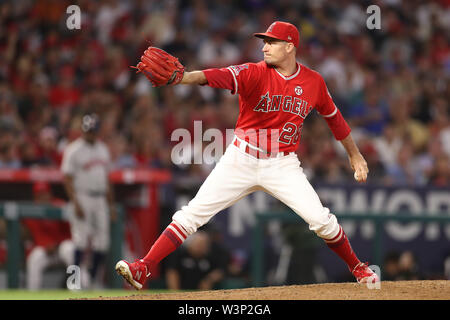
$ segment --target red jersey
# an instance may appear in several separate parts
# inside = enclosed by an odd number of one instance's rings
[[[350,129],[332,100],[322,76],[317,72],[297,63],[297,69],[295,73],[287,77],[283,75],[274,68],[263,61],[257,63],[250,63],[218,69],[208,69],[203,71],[208,81],[207,85],[216,88],[230,89],[233,94],[239,94],[239,105],[240,111],[235,130],[236,136],[268,152],[294,152],[299,145],[303,123],[308,114],[314,109],[326,119],[336,139],[340,140],[346,137],[350,133]]]

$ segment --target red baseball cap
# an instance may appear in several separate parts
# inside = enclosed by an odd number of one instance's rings
[[[293,43],[297,49],[299,45],[299,32],[297,28],[293,25],[289,23],[280,21],[274,21],[269,27],[265,33],[254,33],[254,36],[261,38],[268,37]]]

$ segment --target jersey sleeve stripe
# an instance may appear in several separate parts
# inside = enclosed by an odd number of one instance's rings
[[[326,115],[322,115],[323,117],[328,118],[334,116],[337,112],[338,111],[337,106],[334,111],[330,114]]]
[[[233,71],[230,67],[226,68],[229,70],[233,77],[235,87],[232,93],[233,94],[239,93],[238,92],[238,84],[235,73]]]

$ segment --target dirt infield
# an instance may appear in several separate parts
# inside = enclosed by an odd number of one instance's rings
[[[226,290],[164,293],[156,294],[142,294],[118,297],[100,298],[98,299],[119,300],[450,300],[450,280],[428,280],[424,281],[401,281],[395,282],[385,281],[380,283],[380,289],[370,289],[365,285],[354,283],[344,283],[305,285],[283,286]]]

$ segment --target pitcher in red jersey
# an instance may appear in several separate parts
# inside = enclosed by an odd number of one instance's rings
[[[140,289],[155,266],[164,258],[180,246],[187,237],[209,221],[214,215],[254,191],[262,190],[282,201],[309,224],[309,229],[313,231],[345,262],[357,281],[374,283],[380,280],[374,272],[357,258],[344,231],[333,214],[321,202],[305,175],[295,152],[299,144],[304,119],[314,109],[324,117],[335,138],[341,142],[348,154],[350,165],[355,173],[355,179],[359,182],[366,182],[368,166],[351,136],[351,130],[333,100],[321,75],[296,61],[296,51],[299,45],[299,33],[296,27],[289,23],[277,21],[270,25],[265,33],[254,33],[255,37],[263,38],[264,61],[222,68],[185,72],[180,84],[196,84],[225,89],[239,95],[239,113],[233,141],[192,200],[173,215],[173,220],[157,240],[145,257],[132,263],[122,260],[117,263],[115,270],[136,288]]]

